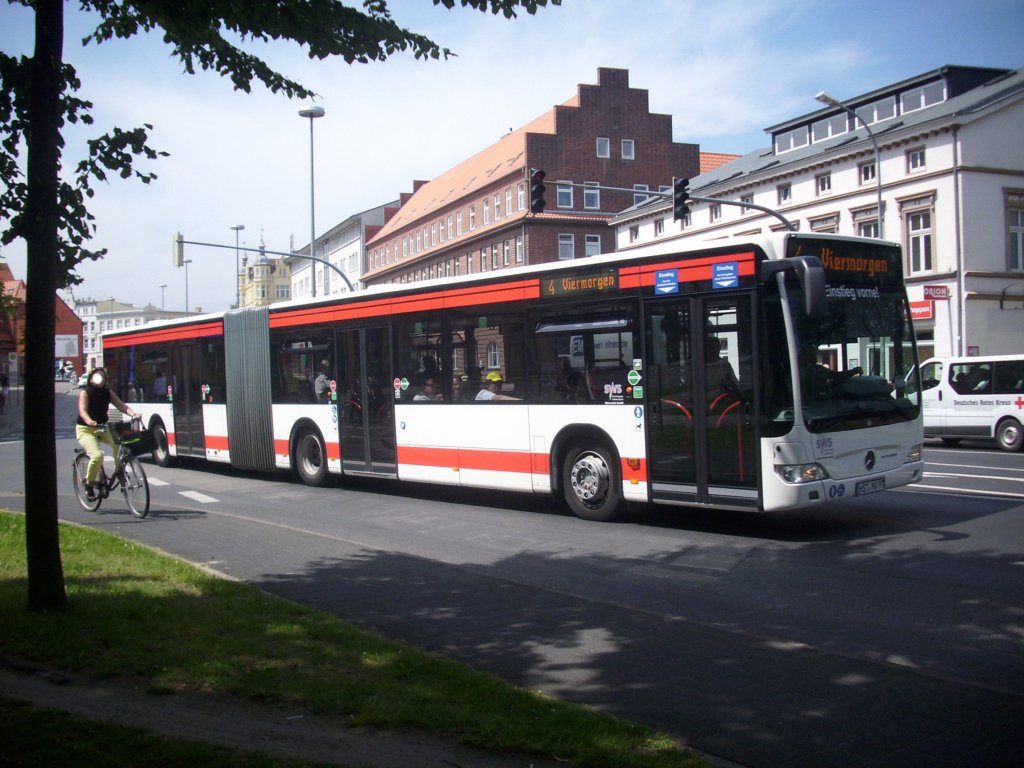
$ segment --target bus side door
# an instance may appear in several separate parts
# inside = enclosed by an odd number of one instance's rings
[[[754,313],[753,294],[738,294],[667,298],[647,303],[646,368],[648,392],[647,423],[649,445],[648,460],[652,499],[756,508],[758,503],[759,456],[754,414],[756,389],[753,361]]]

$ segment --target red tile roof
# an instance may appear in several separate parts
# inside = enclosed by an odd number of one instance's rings
[[[738,154],[734,154],[707,152],[700,152],[700,174],[706,173],[742,156]]]
[[[433,179],[422,184],[373,238],[373,241],[383,241],[415,222],[425,219],[488,186],[493,182],[523,167],[527,133],[555,134],[555,107],[520,128],[507,134],[495,143]],[[577,106],[579,97],[573,97],[562,106]]]

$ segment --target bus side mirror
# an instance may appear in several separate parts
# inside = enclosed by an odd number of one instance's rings
[[[814,256],[800,256],[777,260],[765,261],[761,263],[762,279],[766,282],[779,273],[791,270],[796,271],[803,296],[805,313],[810,317],[820,317],[824,315],[826,309],[825,292],[825,271],[819,258]]]

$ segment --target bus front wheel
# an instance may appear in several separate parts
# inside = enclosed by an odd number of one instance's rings
[[[311,429],[305,429],[296,436],[294,458],[296,471],[301,481],[308,486],[321,487],[327,482],[328,472],[325,447],[323,441],[317,432]]]
[[[614,520],[621,514],[623,505],[621,489],[613,453],[602,446],[573,445],[567,454],[562,473],[562,487],[567,504],[575,515],[583,519],[601,522]]]
[[[1002,420],[997,426],[996,434],[998,443],[1000,448],[1006,451],[1014,452],[1019,451],[1024,443],[1024,430],[1019,422],[1011,417]]]
[[[169,467],[172,463],[172,459],[169,450],[169,441],[166,428],[162,422],[158,421],[151,426],[155,446],[152,452],[152,458],[155,464],[161,467]]]

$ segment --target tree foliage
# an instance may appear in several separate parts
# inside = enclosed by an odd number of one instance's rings
[[[149,183],[156,175],[136,169],[136,160],[154,160],[164,154],[147,146],[149,124],[130,130],[115,129],[88,142],[87,154],[66,177],[62,172],[63,130],[67,124],[92,125],[91,103],[76,97],[80,84],[74,68],[63,61],[63,0],[7,0],[33,9],[35,16],[35,49],[32,57],[0,54],[0,243],[7,245],[23,238],[28,253],[25,410],[37,421],[25,440],[25,465],[34,467],[26,482],[26,528],[30,607],[39,610],[60,609],[66,601],[59,553],[52,375],[56,288],[80,282],[74,271],[83,260],[101,258],[105,251],[87,248],[96,226],[87,206],[95,185],[113,175]],[[313,59],[340,58],[349,63],[382,61],[399,52],[410,52],[418,59],[448,58],[453,52],[393,21],[387,0],[365,0],[357,6],[334,0],[79,0],[81,9],[97,13],[98,24],[81,44],[100,44],[158,30],[188,74],[205,69],[229,78],[234,88],[249,93],[255,82],[289,97],[309,97],[315,94],[244,49],[247,44],[286,40],[302,46]],[[433,5],[450,10],[458,6],[515,19],[519,10],[532,14],[544,5],[559,5],[561,0],[432,0]],[[27,173],[21,172],[23,152],[27,159]]]

